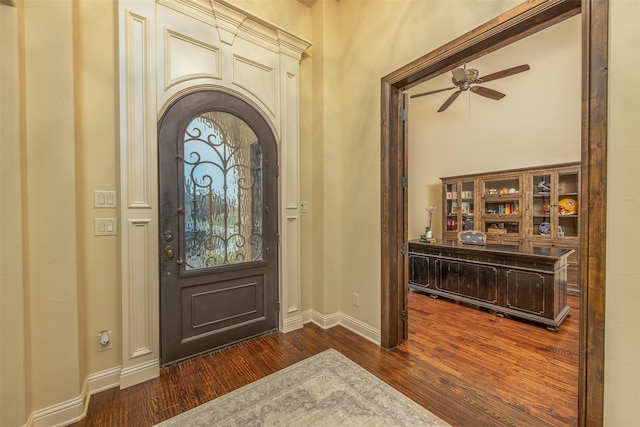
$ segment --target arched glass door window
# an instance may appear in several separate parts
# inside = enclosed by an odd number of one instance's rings
[[[184,134],[184,206],[185,270],[191,270],[261,260],[263,256],[263,238],[262,221],[263,203],[262,148],[255,133],[245,121],[230,113],[219,111],[209,111],[196,116],[188,125]]]

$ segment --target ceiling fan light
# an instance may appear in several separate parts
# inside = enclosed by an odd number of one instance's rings
[[[459,68],[457,68],[452,71],[453,77],[454,80],[458,82],[463,82],[467,80],[467,73],[465,69]]]
[[[477,69],[467,69],[466,72],[467,76],[467,80],[470,82],[475,82],[478,78],[479,73]]]

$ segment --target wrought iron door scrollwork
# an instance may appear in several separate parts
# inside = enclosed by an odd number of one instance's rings
[[[189,270],[259,260],[263,258],[263,242],[262,227],[263,203],[262,148],[253,130],[240,117],[224,112],[212,111],[200,115],[191,121],[184,134],[183,177],[184,198],[185,268]]]

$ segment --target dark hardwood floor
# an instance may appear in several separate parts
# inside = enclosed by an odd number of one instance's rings
[[[303,329],[286,334],[274,333],[163,369],[159,378],[122,390],[115,388],[91,396],[87,417],[71,426],[149,426],[169,418],[329,348],[334,348],[451,424],[457,426],[577,426],[578,336],[578,297],[569,297],[572,314],[561,326],[558,333],[548,332],[544,326],[515,319],[500,318],[490,313],[442,299],[433,299],[423,294],[409,292],[409,340],[394,349],[386,350],[341,327],[325,330],[308,323]]]

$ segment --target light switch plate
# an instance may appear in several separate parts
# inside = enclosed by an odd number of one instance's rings
[[[94,196],[95,200],[94,207],[99,208],[113,208],[117,207],[117,195],[116,191],[94,190]]]
[[[308,201],[300,201],[300,212],[303,213],[309,213],[310,209],[310,202]]]
[[[117,235],[117,218],[95,218],[94,236]]]

